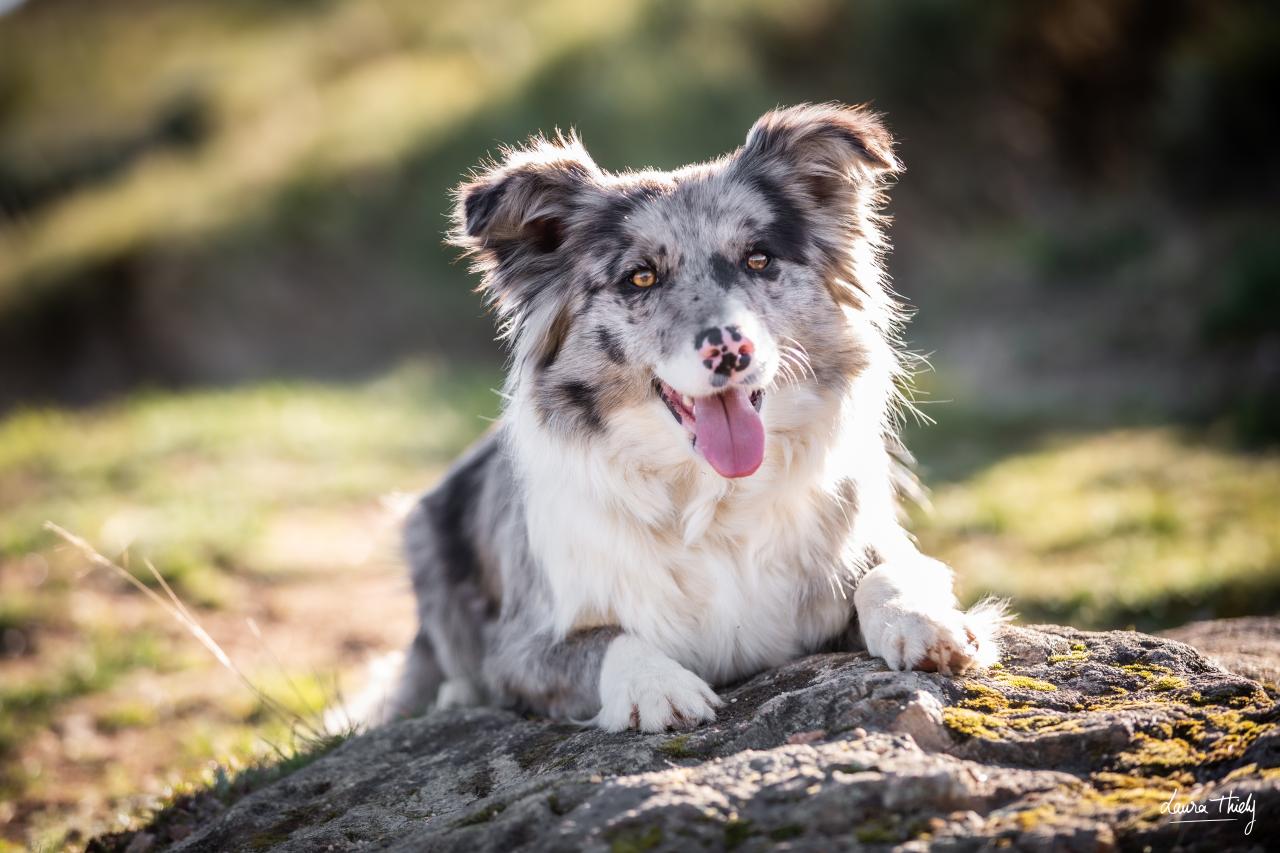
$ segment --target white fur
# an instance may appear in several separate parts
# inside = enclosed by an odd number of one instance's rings
[[[882,552],[916,553],[896,519],[877,396],[889,393],[888,380],[870,371],[851,394],[826,396],[812,384],[778,386],[768,393],[762,413],[767,428],[766,457],[759,471],[749,478],[729,481],[715,473],[690,446],[682,430],[659,401],[615,413],[605,437],[582,443],[557,438],[542,426],[531,402],[518,393],[510,403],[511,437],[524,491],[530,547],[552,588],[552,628],[558,636],[589,626],[616,624],[707,681],[721,683],[789,661],[840,632],[850,618],[849,579],[841,572],[870,544]],[[857,481],[859,510],[845,541],[823,546],[822,515],[841,502],[836,485],[847,476]],[[800,593],[808,588],[820,591],[806,599]]]
[[[952,590],[952,572],[940,562],[916,553],[883,563],[867,574],[859,584],[854,597],[864,641],[870,654],[883,658],[890,669],[905,670],[932,663],[931,667],[944,674],[959,673],[975,667],[986,667],[997,661],[998,653],[993,631],[1003,618],[1003,607],[991,602],[984,602],[967,613],[959,611]]]
[[[730,481],[718,475],[691,449],[686,436],[660,402],[623,412],[612,423],[607,438],[587,445],[559,441],[542,428],[528,407],[515,405],[513,437],[522,471],[530,545],[552,589],[554,631],[561,636],[576,628],[615,623],[709,681],[721,682],[785,662],[840,630],[848,619],[849,605],[830,584],[835,565],[815,563],[806,552],[816,537],[814,506],[831,498],[821,481],[822,438],[782,431],[800,421],[830,424],[832,404],[809,390],[772,391],[762,413],[769,431],[764,464],[753,477]],[[802,609],[795,593],[804,581],[833,589],[822,607]]]
[[[456,707],[473,707],[483,703],[483,693],[471,680],[464,678],[446,679],[440,686],[435,702],[435,708],[441,710]]]
[[[510,383],[509,434],[523,495],[530,548],[551,589],[550,627],[557,636],[597,625],[618,625],[643,644],[708,683],[724,683],[795,659],[845,629],[851,614],[849,569],[870,546],[886,561],[857,586],[863,601],[857,608],[871,652],[897,668],[922,664],[929,655],[942,658],[941,671],[993,662],[996,651],[993,635],[998,618],[984,613],[967,618],[955,608],[949,568],[920,555],[899,522],[884,439],[890,384],[888,343],[861,326],[867,320],[850,311],[847,317],[872,366],[843,395],[824,391],[814,383],[777,385],[769,390],[761,413],[767,433],[765,461],[752,477],[730,480],[720,476],[691,448],[686,435],[659,400],[614,412],[607,431],[587,442],[561,438],[544,427],[526,390],[536,387],[532,381]],[[617,726],[625,702],[616,695],[625,676],[615,664],[601,722]],[[851,523],[839,542],[824,541],[823,517],[841,511]],[[845,506],[838,487],[847,478],[856,483],[857,507]],[[646,674],[656,665],[636,664]]]
[[[622,731],[632,727],[647,732],[659,732],[671,727],[688,727],[715,719],[715,708],[723,703],[707,683],[647,643],[624,633],[612,641],[603,659],[599,683],[601,708],[593,723],[609,731]]]
[[[738,300],[726,300],[726,305],[722,315],[708,321],[709,326],[737,326],[741,333],[755,345],[754,362],[765,367],[763,372],[755,371],[747,380],[741,381],[742,385],[767,385],[777,371],[777,346],[771,335]],[[656,364],[655,372],[658,377],[681,393],[695,397],[707,396],[718,392],[719,386],[712,384],[711,380],[715,375],[704,367],[699,357],[691,357],[688,352],[683,351]]]

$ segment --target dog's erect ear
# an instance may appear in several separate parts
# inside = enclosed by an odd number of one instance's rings
[[[458,188],[452,241],[474,252],[492,254],[492,260],[503,261],[524,250],[536,255],[552,254],[560,247],[574,213],[599,171],[576,137],[557,136],[554,140],[534,139],[525,148],[507,151],[501,162],[495,163]]]
[[[860,180],[875,179],[898,172],[901,167],[893,152],[893,140],[877,114],[863,107],[849,107],[836,104],[806,105],[774,110],[762,116],[749,131],[745,145],[739,155],[739,162],[745,166],[788,173],[803,182],[821,203],[836,195],[840,185]]]

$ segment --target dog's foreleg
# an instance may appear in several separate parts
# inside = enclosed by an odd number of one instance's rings
[[[921,554],[912,547],[896,548],[890,557],[862,577],[853,596],[863,639],[870,654],[884,659],[890,668],[899,670],[916,669],[952,674],[996,663],[999,653],[996,635],[999,625],[1006,620],[1003,604],[985,600],[966,612],[959,609],[953,591],[952,570],[945,564]]]

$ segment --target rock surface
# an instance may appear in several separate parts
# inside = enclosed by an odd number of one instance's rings
[[[1046,626],[1006,629],[1002,664],[982,675],[954,679],[926,673],[892,673],[862,654],[810,656],[721,692],[727,703],[717,722],[686,733],[614,735],[491,709],[455,710],[401,723],[352,739],[318,761],[203,818],[174,848],[183,851],[384,849],[459,851],[508,850],[831,850],[873,848],[976,850],[995,846],[1037,850],[1266,849],[1280,833],[1280,707],[1260,684],[1225,670],[1183,643],[1130,632],[1092,633]],[[1202,803],[1215,822],[1181,823],[1164,808],[1172,796],[1176,804]],[[157,848],[173,841],[162,816],[152,831],[127,842]]]
[[[1280,682],[1280,617],[1244,617],[1238,618],[1194,622],[1169,631],[1163,632],[1163,636],[1191,645],[1227,670],[1258,681],[1274,694]]]

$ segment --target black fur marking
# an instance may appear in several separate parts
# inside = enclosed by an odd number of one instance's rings
[[[612,363],[619,365],[625,365],[627,361],[626,355],[621,343],[607,328],[601,326],[594,329],[598,345]]]
[[[464,203],[464,211],[466,231],[469,236],[478,237],[488,226],[508,186],[508,181],[504,180],[497,183],[473,187],[467,194]]]
[[[615,244],[621,241],[625,235],[625,222],[637,205],[637,200],[626,196],[620,196],[610,200],[605,207],[583,231],[584,241],[592,245]]]
[[[761,174],[752,174],[749,179],[750,184],[763,195],[773,213],[773,219],[765,231],[767,244],[773,257],[798,262],[804,261],[809,243],[807,219],[804,214],[782,187],[770,178]]]
[[[598,292],[597,288],[588,287],[584,288],[585,295],[580,306],[575,313],[575,319],[580,319],[588,314],[591,310]]]
[[[700,350],[704,342],[709,342],[718,347],[723,345],[723,339],[722,332],[720,327],[709,327],[699,332],[695,337],[694,349]]]
[[[463,460],[445,479],[441,485],[424,499],[425,514],[430,521],[439,552],[439,556],[444,562],[446,577],[452,584],[479,578],[480,570],[478,557],[467,520],[471,518],[484,484],[484,473],[499,446],[495,440],[484,443],[470,458]]]
[[[728,331],[731,337],[734,342],[740,342],[742,338],[740,327],[736,325],[730,325],[725,327],[726,331]]]
[[[710,261],[712,277],[719,286],[726,291],[731,289],[740,279],[740,271],[735,264],[718,251],[711,255]]]
[[[648,182],[627,189],[609,201],[597,215],[591,224],[582,230],[583,244],[591,246],[596,250],[603,246],[613,246],[618,249],[610,266],[610,280],[620,279],[626,271],[621,268],[621,257],[625,254],[624,245],[627,241],[626,221],[641,204],[668,192],[668,188],[660,184]],[[661,247],[658,253],[659,257],[665,257],[667,248]]]
[[[572,380],[558,385],[556,389],[557,396],[562,400],[564,404],[576,410],[579,419],[588,430],[594,432],[601,432],[604,428],[604,421],[598,409],[598,389],[582,381]]]

